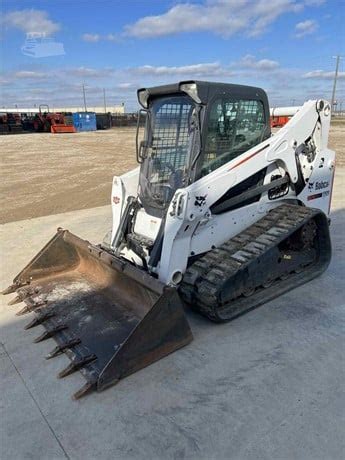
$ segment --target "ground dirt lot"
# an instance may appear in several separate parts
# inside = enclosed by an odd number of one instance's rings
[[[0,195],[2,199],[2,206],[0,212],[0,223],[9,222],[70,211],[101,206],[109,203],[112,178],[114,174],[121,174],[135,166],[135,128],[118,128],[107,131],[99,131],[87,133],[53,135],[44,133],[0,136],[2,170],[1,174]],[[345,166],[345,123],[335,122],[331,129],[329,146],[337,151],[337,166]]]
[[[136,165],[135,154],[135,128],[118,128],[107,131],[99,131],[86,133],[53,135],[49,133],[24,134],[0,137],[2,167],[0,191],[1,196],[5,198],[0,214],[0,223],[8,222],[79,209],[89,208],[104,205],[110,203],[110,196],[112,176],[116,174],[122,174]]]

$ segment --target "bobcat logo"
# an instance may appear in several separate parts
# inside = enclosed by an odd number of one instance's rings
[[[314,186],[314,182],[309,182],[308,185],[308,190],[312,190]]]
[[[197,206],[203,206],[206,202],[206,197],[207,195],[203,196],[196,196],[195,199],[194,205]]]

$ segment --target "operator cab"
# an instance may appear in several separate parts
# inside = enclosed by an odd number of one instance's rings
[[[129,197],[126,209],[121,218],[121,225],[113,239],[112,248],[116,254],[144,267],[152,272],[160,261],[167,210],[177,190],[186,187],[212,172],[270,136],[269,110],[267,96],[262,89],[238,85],[192,81],[174,84],[138,90],[138,100],[146,117],[144,139],[139,143],[139,113],[137,131],[137,159],[140,164],[138,191],[138,197]]]
[[[139,183],[139,198],[146,211],[150,214],[161,217],[164,215],[176,190],[187,186],[233,159],[270,136],[269,111],[267,96],[263,89],[239,85],[192,81],[138,90],[138,99],[146,115],[146,123],[144,139],[139,145],[137,141],[137,160],[141,163]]]

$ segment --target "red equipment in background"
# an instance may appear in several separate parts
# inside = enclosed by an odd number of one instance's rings
[[[274,107],[270,108],[270,120],[271,128],[280,128],[287,124],[292,117],[296,114],[301,107],[299,106],[289,106],[287,107]]]
[[[291,116],[271,116],[270,118],[271,128],[283,127],[291,118]]]
[[[68,122],[65,120],[65,116],[61,113],[54,113],[49,111],[49,106],[45,104],[39,106],[39,113],[36,114],[34,121],[34,128],[36,132],[66,133],[75,133],[76,131],[74,127],[72,122]],[[47,111],[42,112],[43,107],[47,107]]]

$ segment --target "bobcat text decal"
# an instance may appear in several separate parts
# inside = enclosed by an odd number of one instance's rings
[[[319,190],[325,188],[327,188],[329,186],[329,182],[327,181],[319,181],[321,182],[316,182],[315,185],[315,190]]]
[[[316,189],[314,190],[320,190],[329,187],[329,182],[327,181],[318,181],[314,182],[309,182],[308,185],[308,189],[311,190],[314,188]]]

